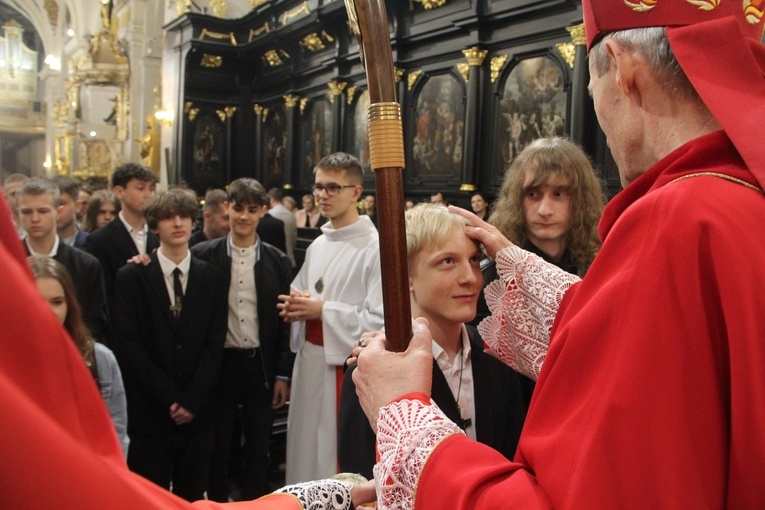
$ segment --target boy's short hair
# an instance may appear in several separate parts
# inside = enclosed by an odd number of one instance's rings
[[[220,189],[214,189],[207,192],[204,199],[205,200],[204,209],[203,207],[204,212],[208,212],[212,213],[217,211],[221,205],[225,203],[228,199],[227,195],[225,191]]]
[[[54,204],[58,207],[60,196],[59,188],[52,182],[48,179],[45,178],[35,177],[24,182],[18,191],[18,196],[26,195],[37,196],[47,193],[51,194]]]
[[[282,189],[275,187],[274,188],[270,188],[267,193],[267,196],[271,199],[273,199],[279,202],[283,202],[284,196]]]
[[[143,209],[144,216],[149,229],[156,231],[159,221],[173,217],[177,215],[183,218],[195,218],[198,206],[196,194],[193,190],[186,188],[175,188],[168,191],[159,193],[149,199]]]
[[[229,186],[229,191],[228,196],[230,204],[263,206],[268,204],[268,198],[264,187],[257,180],[250,178],[241,178],[232,182]]]
[[[415,257],[421,252],[439,247],[452,231],[458,228],[463,230],[467,224],[466,220],[460,216],[452,213],[446,208],[437,204],[425,203],[420,203],[405,213],[405,218],[407,245],[407,258],[410,268]]]
[[[130,181],[135,180],[154,184],[158,181],[155,175],[148,167],[135,163],[124,163],[117,168],[112,175],[111,180],[112,187],[119,186],[125,189]]]
[[[75,201],[77,200],[80,188],[79,183],[72,178],[67,176],[54,176],[51,180],[58,188],[61,193],[66,193]]]
[[[6,187],[10,184],[13,184],[19,182],[25,182],[29,180],[29,176],[19,173],[12,173],[6,177],[3,183],[3,186]]]
[[[322,158],[313,170],[314,176],[318,170],[337,171],[344,171],[347,173],[349,180],[352,184],[362,185],[364,175],[359,159],[352,155],[344,152],[337,152]]]

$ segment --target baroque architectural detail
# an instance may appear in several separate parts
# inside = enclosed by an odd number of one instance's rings
[[[281,57],[289,58],[288,54],[282,50],[268,50],[262,57],[263,63],[270,67],[277,67],[283,65],[284,63]]]
[[[188,119],[190,122],[193,121],[199,112],[199,108],[190,108],[187,112]]]
[[[396,83],[400,82],[403,78],[406,71],[405,69],[397,67],[394,66],[394,78]]]
[[[264,109],[264,107],[258,104],[254,104],[256,105],[253,105],[253,110],[256,116],[260,117],[261,116]]]
[[[413,87],[415,83],[419,77],[422,73],[422,70],[416,70],[411,72],[410,72],[407,77],[408,86],[408,90],[412,90]]]
[[[485,58],[488,52],[488,50],[477,48],[479,47],[473,47],[462,51],[468,61],[468,65],[478,67],[482,65]]]
[[[224,108],[224,111],[227,117],[232,117],[237,110],[237,107],[235,106],[228,106]]]
[[[223,60],[222,56],[218,55],[203,54],[200,64],[202,67],[211,68],[219,68],[223,65]]]
[[[462,76],[466,83],[469,81],[469,73],[470,65],[466,63],[457,63],[456,66],[461,76]]]
[[[299,107],[301,116],[303,115],[305,108],[308,102],[308,98],[301,98]]]
[[[176,0],[176,11],[178,15],[181,15],[190,10],[191,6],[191,0]]]
[[[270,32],[270,27],[267,21],[264,25],[257,29],[251,29],[249,35],[248,42],[250,42],[254,39],[259,36]]]
[[[304,37],[300,42],[301,47],[313,53],[324,49],[325,46],[320,36],[316,33],[311,33]]]
[[[498,78],[501,70],[504,66],[508,58],[508,55],[499,55],[492,58],[490,62],[490,68],[491,70],[490,79],[493,84]]]
[[[45,11],[47,12],[49,21],[54,29],[54,31],[57,24],[59,8],[58,3],[54,0],[45,0],[44,7]]]
[[[250,0],[250,7],[251,9],[255,9],[267,3],[268,3],[269,0]]]
[[[210,0],[209,5],[212,9],[213,13],[213,16],[220,18],[224,18],[226,11],[228,8],[228,3],[224,0]]]
[[[556,43],[556,48],[560,53],[569,66],[573,69],[575,62],[576,48],[575,44],[571,43]]]
[[[221,121],[221,122],[225,122],[225,121],[227,117],[226,112],[223,110],[216,110],[216,112]]]
[[[424,9],[428,10],[436,8],[441,7],[446,4],[446,0],[410,0],[410,10],[413,10],[413,3],[421,3]]]
[[[292,108],[297,105],[298,100],[300,99],[298,95],[288,94],[283,96],[283,97],[285,101],[285,106],[288,108]]]
[[[578,46],[582,46],[586,45],[586,40],[584,24],[580,24],[576,25],[565,27],[571,36],[573,44]]]
[[[229,40],[232,45],[236,46],[237,42],[235,37],[234,32],[222,33],[210,31],[205,28],[203,28],[199,36],[199,40],[202,41],[207,37],[212,39],[221,40]]]
[[[290,20],[297,17],[301,14],[310,14],[310,10],[307,1],[304,1],[300,6],[284,13],[282,19],[282,25],[286,25]]]
[[[347,103],[348,105],[352,104],[352,102],[354,98],[356,90],[356,86],[350,86],[346,89],[347,99]]]
[[[332,81],[327,84],[329,89],[328,95],[331,103],[333,103],[336,96],[342,95],[344,90],[347,85],[347,82]]]

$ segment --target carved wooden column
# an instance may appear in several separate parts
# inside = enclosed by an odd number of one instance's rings
[[[255,162],[255,174],[261,182],[267,170],[264,166],[264,160],[263,156],[264,152],[263,124],[266,120],[266,117],[268,110],[258,104],[253,105],[253,110],[255,114],[254,133],[254,138],[256,146],[255,154],[258,156],[254,158]]]
[[[341,97],[345,88],[348,83],[337,81],[332,81],[327,84],[329,89],[328,96],[330,101],[332,112],[332,124],[331,143],[332,151],[335,152],[341,148],[342,142],[342,125],[344,102]]]
[[[574,61],[572,77],[572,106],[568,121],[568,127],[569,135],[573,141],[591,150],[595,124],[593,104],[587,89],[589,81],[589,72],[587,58],[585,33],[583,24],[573,26],[566,27],[571,35],[574,48]]]
[[[460,191],[474,191],[476,187],[476,181],[478,164],[477,137],[480,119],[479,114],[481,106],[482,74],[482,66],[488,51],[474,47],[462,51],[467,60],[467,96],[463,142],[462,183],[460,187]]]
[[[294,162],[299,161],[299,155],[294,154],[297,149],[295,141],[296,136],[300,137],[300,133],[296,134],[296,128],[300,125],[298,117],[300,111],[296,107],[300,99],[298,95],[288,94],[283,96],[285,101],[286,125],[286,130],[287,136],[285,150],[285,157],[283,174],[282,179],[284,189],[291,189],[293,186],[293,168]]]

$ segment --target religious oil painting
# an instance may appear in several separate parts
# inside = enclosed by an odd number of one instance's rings
[[[198,114],[191,127],[193,134],[193,169],[191,186],[199,193],[203,194],[206,189],[222,187],[227,181],[227,169],[225,163],[225,125],[214,110]]]
[[[416,97],[412,146],[411,168],[413,177],[426,180],[430,177],[452,179],[460,179],[462,161],[465,106],[465,95],[461,79],[452,74],[429,76]]]
[[[567,95],[564,85],[563,71],[552,58],[544,56],[522,60],[510,72],[502,90],[499,106],[497,144],[498,153],[501,157],[499,173],[504,175],[504,170],[515,157],[532,141],[542,137],[563,136],[565,132],[567,105]]]
[[[268,187],[277,186],[282,185],[285,161],[285,152],[287,143],[286,120],[284,109],[282,106],[277,108],[269,109],[265,120],[263,133],[264,145],[263,155],[264,171],[264,181]]]
[[[326,98],[310,100],[306,106],[301,118],[302,127],[301,176],[301,181],[309,185],[313,183],[313,169],[323,156],[331,154],[332,120],[332,115],[330,103]]]
[[[353,138],[351,146],[353,151],[353,155],[359,158],[365,175],[370,175],[370,157],[368,135],[368,108],[370,103],[368,90],[365,90],[358,95],[353,113],[353,123],[352,134]]]

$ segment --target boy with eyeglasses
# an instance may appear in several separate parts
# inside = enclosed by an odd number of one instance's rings
[[[337,471],[336,436],[338,401],[337,397],[342,381],[342,367],[355,342],[363,332],[378,329],[384,325],[378,236],[376,229],[368,217],[359,215],[356,205],[363,191],[361,166],[357,158],[347,153],[335,153],[323,158],[314,170],[315,180],[313,191],[322,214],[330,222],[321,227],[323,233],[308,248],[304,264],[293,282],[291,295],[281,295],[281,316],[292,325],[292,350],[297,353],[293,374],[287,438],[287,484],[332,476]]]

